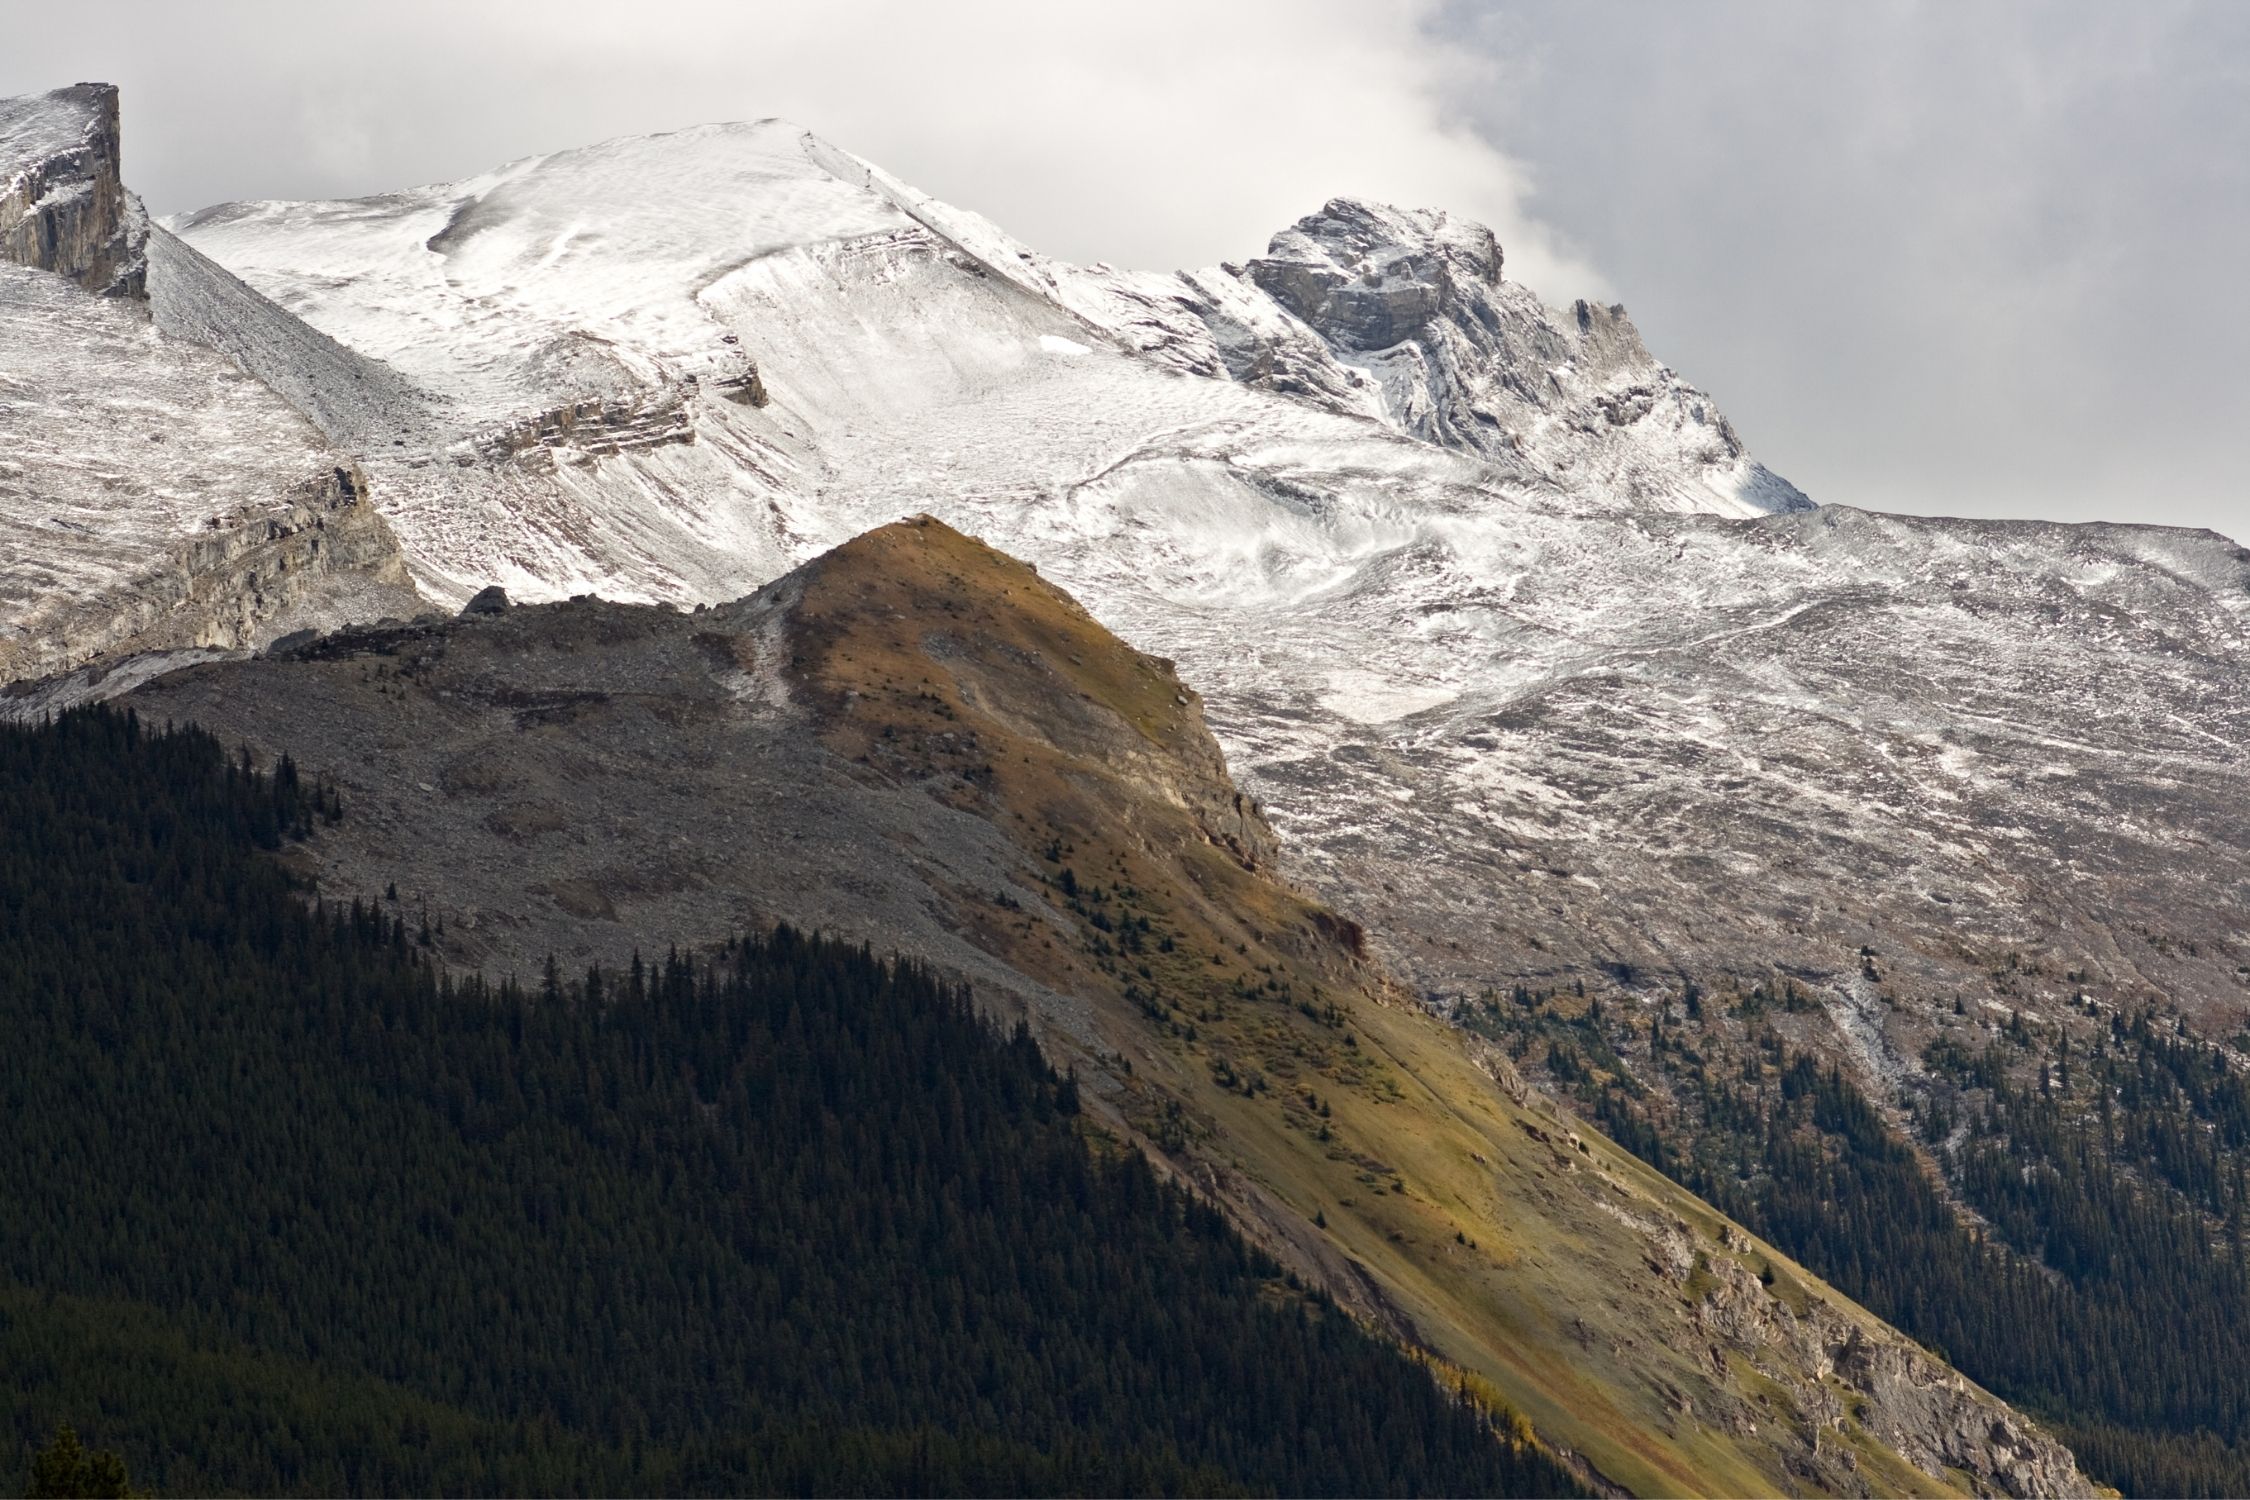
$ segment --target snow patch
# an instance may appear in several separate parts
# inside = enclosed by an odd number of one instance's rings
[[[1329,672],[1326,691],[1318,699],[1322,706],[1354,722],[1371,725],[1387,723],[1456,701],[1459,695],[1455,689],[1435,685],[1404,682],[1363,671],[1346,669]]]

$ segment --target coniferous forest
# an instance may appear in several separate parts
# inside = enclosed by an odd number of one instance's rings
[[[0,1484],[17,1484],[32,1451],[65,1421],[159,1492],[548,1493],[937,1492],[1576,1493],[1568,1475],[1266,1261],[1206,1208],[1083,1125],[1074,1081],[1053,1074],[1026,1033],[995,1034],[958,989],[913,966],[785,930],[743,938],[718,954],[517,987],[446,977],[423,954],[419,912],[318,903],[266,852],[347,810],[286,763],[260,775],[198,730],[151,731],[129,716],[92,709],[0,735],[0,1259],[0,1425],[16,1446]]]

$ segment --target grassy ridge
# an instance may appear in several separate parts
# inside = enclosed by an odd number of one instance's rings
[[[1482,1381],[1547,1438],[1635,1493],[1740,1494],[1809,1485],[1790,1459],[1825,1443],[1851,1445],[1857,1468],[1838,1480],[1891,1493],[1945,1493],[1955,1480],[1919,1472],[1854,1423],[1822,1432],[1789,1395],[1749,1368],[1713,1370],[1691,1339],[1689,1290],[1649,1271],[1646,1234],[1679,1223],[1708,1255],[1780,1273],[1803,1311],[1808,1295],[1877,1326],[1768,1247],[1730,1248],[1724,1218],[1592,1131],[1576,1129],[1532,1097],[1510,1098],[1451,1030],[1391,991],[1360,951],[1358,931],[1275,879],[1253,815],[1246,820],[1192,696],[1162,661],[1133,651],[1027,566],[932,521],[882,527],[807,567],[793,620],[791,693],[817,710],[830,748],[885,778],[917,785],[1007,831],[1024,853],[1025,892],[958,891],[954,923],[988,951],[1091,1007],[1081,1066],[1109,1076],[1105,1105],[1286,1251],[1356,1297],[1367,1315]],[[1735,1401],[1757,1406],[1755,1426],[1731,1429],[1697,1415]]]

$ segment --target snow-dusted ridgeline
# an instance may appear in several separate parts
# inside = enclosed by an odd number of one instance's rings
[[[1889,972],[1940,993],[1997,944],[2057,948],[2206,1006],[2234,995],[2245,872],[2243,670],[2250,554],[2209,533],[1939,522],[1818,508],[1755,462],[1711,400],[1651,357],[1617,308],[1549,309],[1512,281],[1488,233],[1445,215],[1332,202],[1244,263],[1167,276],[1061,264],[791,125],[766,121],[611,142],[516,163],[478,178],[344,204],[228,204],[179,221],[182,254],[156,241],[157,314],[228,348],[351,449],[426,592],[453,601],[492,581],[521,597],[728,598],[877,523],[925,510],[1041,565],[1135,643],[1180,659],[1245,780],[1267,798],[1304,875],[1370,919],[1411,974],[1441,997],[1522,975],[1575,974],[1636,991],[1667,975],[1755,963],[1851,982],[1861,945],[1883,949]],[[2134,935],[2167,926],[2230,935],[2190,951]]]

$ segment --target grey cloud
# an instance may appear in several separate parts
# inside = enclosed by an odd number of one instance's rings
[[[1437,24],[1456,46],[1511,59],[1506,88],[1461,95],[1455,102],[1531,171],[1533,210],[1569,228],[1622,292],[1653,348],[1719,397],[1761,455],[1819,499],[1918,512],[2146,521],[2207,526],[2250,539],[2250,376],[2242,353],[2250,337],[2250,11],[2214,6],[1700,5],[1687,7],[1457,4]]]

